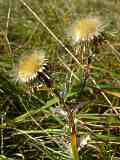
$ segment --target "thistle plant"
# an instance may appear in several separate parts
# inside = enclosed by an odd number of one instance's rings
[[[120,84],[119,77],[119,33],[119,17],[119,8],[120,2],[104,0],[100,1],[67,0],[53,1],[49,0],[47,1],[17,0],[11,0],[7,1],[1,0],[0,5],[0,29],[2,34],[0,34],[0,48],[1,52],[0,57],[0,110],[7,114],[4,120],[0,125],[1,135],[1,152],[0,159],[8,159],[45,160],[43,159],[52,160],[85,160],[103,160],[101,159],[109,160],[120,159],[119,148],[120,143],[119,136],[120,131],[119,126],[120,122],[119,117],[120,109],[119,104],[120,92],[119,88]],[[11,69],[15,73],[11,78]],[[106,27],[107,22],[110,22],[108,26],[109,30]],[[11,81],[14,76],[16,81]],[[42,48],[42,50],[37,48]]]

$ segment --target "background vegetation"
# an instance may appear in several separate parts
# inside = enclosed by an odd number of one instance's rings
[[[20,57],[25,53],[37,48],[44,49],[46,52],[46,58],[48,58],[47,74],[53,79],[55,90],[59,93],[65,95],[65,100],[68,106],[74,108],[77,112],[76,116],[79,142],[81,145],[83,139],[89,135],[90,137],[88,144],[80,148],[80,160],[120,160],[120,121],[119,117],[120,111],[120,52],[120,8],[119,10],[120,0],[33,0],[25,0],[27,5],[26,7],[22,0],[0,0],[0,92],[1,144],[1,153],[0,160],[23,160],[40,160],[67,160],[72,159],[71,153],[70,140],[70,131],[68,127],[66,113],[61,110],[58,97],[51,94],[50,90],[44,88],[31,94],[29,88],[27,85],[16,83],[15,70]],[[74,47],[67,37],[67,31],[74,20],[83,17],[90,16],[101,17],[104,23],[107,25],[105,33],[107,41],[102,44],[92,60],[91,71],[90,77],[87,81],[84,89],[80,95],[80,89],[83,84],[83,66],[79,65],[66,50],[63,45],[64,44],[71,52],[74,56]],[[41,19],[45,23],[41,25]],[[102,89],[98,91],[96,88]],[[43,84],[45,82],[38,82]],[[79,57],[75,57],[79,60]],[[28,7],[32,9],[31,11]]]

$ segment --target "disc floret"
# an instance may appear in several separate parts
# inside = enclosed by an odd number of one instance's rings
[[[31,54],[23,56],[20,60],[19,64],[17,68],[17,79],[22,82],[25,83],[30,81],[36,78],[38,74],[39,73],[43,72],[44,68],[45,70],[45,66],[47,63],[47,59],[45,59],[45,55],[43,51],[34,50]]]
[[[74,23],[73,24],[70,30],[70,35],[74,44],[77,44],[83,42],[89,42],[95,39],[101,35],[101,34],[104,30],[104,26],[101,22],[99,18],[95,17],[91,17],[87,18],[83,18],[79,20],[78,20]]]

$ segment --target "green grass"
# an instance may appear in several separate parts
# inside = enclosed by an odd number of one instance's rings
[[[66,109],[60,101],[59,97],[56,94],[52,95],[49,89],[45,89],[29,94],[29,86],[15,81],[16,77],[16,66],[19,61],[19,57],[30,52],[34,49],[41,49],[45,50],[48,61],[47,69],[47,73],[54,82],[54,88],[57,93],[64,93],[64,102],[69,112],[71,108],[76,112],[77,139],[81,139],[83,136],[90,135],[90,139],[87,145],[80,149],[79,154],[79,159],[82,160],[118,160],[120,156],[120,85],[120,51],[120,17],[119,19],[120,12],[119,10],[120,2],[113,0],[67,0],[34,0],[36,1],[28,0],[1,0],[0,3],[0,116],[1,122],[0,126],[1,134],[1,153],[0,160],[33,160],[71,160],[72,158],[70,139],[71,135],[70,128],[66,114]],[[84,65],[79,62],[79,58],[75,54],[73,45],[67,36],[68,29],[75,19],[91,15],[90,16],[102,17],[103,22],[107,25],[105,32],[106,41],[99,47],[97,52],[92,60],[90,77],[87,81],[84,88],[82,88],[84,81]],[[88,56],[87,54],[83,56],[87,62]],[[32,85],[37,82],[42,83],[37,80]]]

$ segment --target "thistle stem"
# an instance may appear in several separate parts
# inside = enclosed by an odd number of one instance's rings
[[[72,127],[71,140],[71,144],[72,152],[73,160],[79,160],[78,146],[77,136],[77,132],[75,127],[76,126]]]
[[[69,126],[71,129],[71,144],[72,154],[73,160],[79,160],[78,146],[77,131],[75,121],[75,112],[73,111],[68,111],[68,116]]]

